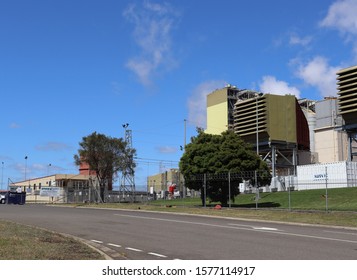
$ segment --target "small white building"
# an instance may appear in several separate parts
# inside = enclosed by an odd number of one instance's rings
[[[297,174],[296,178],[294,182],[298,190],[320,189],[328,187],[329,188],[357,187],[357,162],[345,161],[341,161],[339,162],[305,165],[297,166]]]
[[[74,174],[56,174],[17,182],[9,184],[9,189],[15,191],[19,188],[26,193],[26,202],[61,203],[90,201],[92,191],[92,197],[97,194],[94,193],[96,184],[96,176],[92,175]]]

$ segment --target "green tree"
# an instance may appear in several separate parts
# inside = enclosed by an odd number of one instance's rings
[[[114,176],[119,172],[134,175],[135,163],[133,159],[136,151],[127,145],[127,143],[121,138],[113,138],[96,132],[82,138],[82,140],[79,144],[78,154],[74,155],[75,164],[79,166],[83,163],[88,163],[90,170],[95,172],[100,188],[100,195],[103,202],[104,200],[104,194],[108,189],[108,183],[113,180]]]
[[[225,132],[220,135],[213,135],[204,133],[203,130],[198,129],[198,135],[192,138],[190,144],[186,145],[184,153],[180,161],[180,169],[185,179],[185,184],[188,188],[201,191],[202,202],[204,203],[203,198],[204,187],[203,184],[203,175],[206,174],[206,190],[206,194],[211,201],[219,201],[225,206],[229,199],[228,177],[218,176],[218,174],[235,174],[230,179],[231,199],[233,200],[235,196],[239,194],[239,184],[244,180],[251,180],[251,184],[255,184],[254,177],[254,171],[258,171],[257,182],[257,186],[262,186],[270,183],[271,177],[268,167],[252,149],[252,147],[241,139],[238,135],[230,131]]]

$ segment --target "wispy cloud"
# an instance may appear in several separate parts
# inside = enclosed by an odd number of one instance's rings
[[[357,0],[339,0],[334,3],[330,6],[327,14],[325,18],[320,22],[320,26],[325,27],[337,28],[340,32],[344,33],[357,34],[357,19],[356,15],[357,7]]]
[[[188,113],[188,118],[190,122],[194,123],[198,127],[206,128],[206,96],[210,93],[217,89],[224,87],[226,82],[219,80],[213,80],[211,81],[207,81],[200,84],[193,90],[187,101]]]
[[[326,16],[320,23],[320,27],[328,28],[332,28],[338,30],[346,40],[346,41],[354,43],[353,51],[355,56],[355,60],[357,61],[357,41],[356,37],[357,33],[357,19],[356,15],[357,7],[357,0],[338,0],[331,5]]]
[[[296,45],[305,47],[309,45],[312,41],[313,37],[311,36],[307,36],[301,37],[296,34],[291,34],[289,40],[289,44],[292,45]]]
[[[15,122],[12,122],[9,126],[10,128],[15,129],[22,127],[17,123]]]
[[[148,86],[152,85],[152,77],[159,71],[166,71],[172,68],[176,63],[172,56],[172,32],[175,26],[178,14],[170,4],[166,3],[155,3],[148,1],[144,1],[142,5],[131,4],[124,12],[123,15],[126,19],[134,24],[133,37],[134,41],[140,49],[140,53],[136,56],[131,58],[127,61],[126,66],[138,76],[139,80],[144,86]]]
[[[292,59],[291,64],[295,69],[295,75],[307,85],[316,88],[321,97],[332,96],[336,96],[336,74],[341,68],[345,67],[342,62],[338,65],[331,66],[327,58],[321,55],[314,55],[313,57],[308,59],[298,58]],[[319,23],[319,27],[325,29],[331,29],[338,30],[346,43],[353,43],[352,53],[354,57],[357,62],[357,19],[356,15],[357,7],[357,0],[338,0],[330,5],[327,13]],[[296,45],[306,46],[312,41],[312,37],[299,37],[292,33],[289,44]]]
[[[172,154],[177,152],[178,151],[178,147],[168,146],[159,146],[161,147],[157,147],[158,152],[162,154]]]
[[[296,87],[290,86],[287,82],[275,79],[277,78],[273,76],[264,76],[262,81],[260,84],[260,91],[264,92],[265,93],[270,93],[280,95],[284,95],[289,94],[294,95],[298,98],[300,98],[300,91]]]
[[[35,148],[36,150],[43,151],[58,151],[69,150],[73,148],[64,143],[56,142],[48,142],[46,143],[41,145],[37,145]]]

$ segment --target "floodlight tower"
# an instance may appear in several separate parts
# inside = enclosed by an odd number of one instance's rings
[[[135,200],[135,182],[134,171],[131,167],[133,159],[131,156],[125,155],[125,166],[123,172],[122,170],[122,175],[120,189],[119,191],[122,193],[122,196],[125,200],[125,197],[129,197],[132,202],[136,201]],[[132,147],[132,131],[129,129],[127,129],[129,125],[128,123],[121,125],[124,129],[126,148],[131,149]]]

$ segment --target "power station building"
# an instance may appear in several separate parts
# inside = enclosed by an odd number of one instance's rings
[[[295,174],[297,165],[325,163],[344,161],[352,161],[357,154],[357,66],[340,70],[337,74],[338,97],[326,97],[319,101],[304,99],[297,100],[295,96],[289,95],[264,94],[253,90],[242,90],[228,84],[225,88],[216,90],[207,96],[207,126],[206,133],[219,134],[228,129],[232,130],[252,145],[257,152],[272,168],[273,177],[281,175],[288,170],[290,175]]]
[[[273,177],[277,176],[278,171],[282,172],[288,170],[287,173],[295,174],[296,165],[310,163],[310,148],[309,129],[307,121],[303,112],[295,96],[291,95],[280,95],[266,94],[250,91],[244,91],[235,104],[234,111],[234,132],[238,134],[241,138],[255,146],[257,153],[266,161],[270,163]]]
[[[343,120],[342,129],[347,135],[348,140],[346,141],[348,142],[347,149],[348,147],[347,156],[349,161],[354,159],[355,156],[357,156],[356,148],[357,128],[357,66],[353,66],[348,68],[342,69],[337,73],[338,97],[338,101],[339,115],[341,115]]]

